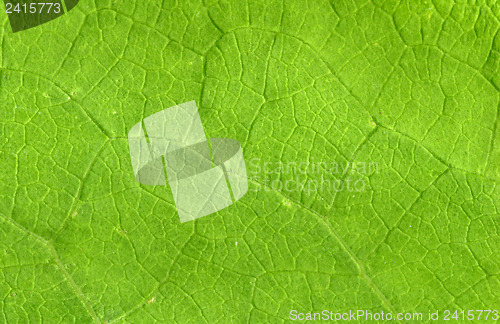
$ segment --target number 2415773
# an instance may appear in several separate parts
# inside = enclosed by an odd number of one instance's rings
[[[467,312],[463,310],[459,312],[456,309],[453,313],[449,310],[444,310],[444,321],[453,320],[459,320],[463,321],[468,320],[470,321],[475,320],[491,320],[495,321],[500,318],[498,310],[468,310]]]
[[[19,4],[6,3],[6,14],[19,13],[31,14],[52,13],[61,13],[61,3],[43,3]]]

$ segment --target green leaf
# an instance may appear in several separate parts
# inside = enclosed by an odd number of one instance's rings
[[[500,309],[500,127],[500,5],[491,1],[331,1],[98,1],[84,0],[66,14],[39,27],[13,34],[5,14],[1,15],[0,90],[0,322],[92,323],[282,322],[290,320],[290,312],[345,312],[361,309],[373,312],[422,312],[425,319],[429,311]],[[134,178],[126,136],[130,128],[152,113],[195,99],[208,136],[235,139],[241,143],[249,177],[249,191],[241,200],[216,214],[180,224],[169,186],[142,186]]]

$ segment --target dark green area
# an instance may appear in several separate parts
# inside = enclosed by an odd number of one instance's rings
[[[48,22],[64,14],[64,9],[60,0],[50,0],[50,2],[36,1],[12,0],[4,0],[6,11],[9,11],[8,15],[11,27],[14,33],[28,29]],[[51,6],[46,4],[48,3],[53,5]],[[43,2],[45,5],[41,6]]]

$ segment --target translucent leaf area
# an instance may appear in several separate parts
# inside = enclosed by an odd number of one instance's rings
[[[390,1],[336,0],[196,1],[81,0],[78,4],[65,0],[71,11],[39,26],[13,34],[5,11],[0,16],[0,323],[289,323],[291,311],[307,312],[363,310],[388,313],[469,310],[500,310],[500,3],[492,0],[465,1],[433,0]],[[246,163],[249,191],[232,205],[208,216],[181,224],[170,185],[145,186],[135,179],[127,136],[132,127],[157,112],[195,99],[207,138],[226,138],[238,141]]]

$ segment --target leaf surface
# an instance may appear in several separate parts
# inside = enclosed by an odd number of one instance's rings
[[[468,4],[446,1],[397,2],[393,1],[198,1],[192,2],[84,0],[64,16],[36,28],[12,35],[6,15],[2,15],[0,64],[0,322],[126,323],[175,322],[285,322],[293,309],[302,312],[366,310],[373,312],[418,312],[500,308],[500,236],[500,151],[499,112],[500,6],[492,0]],[[127,142],[128,129],[152,113],[195,99],[208,137],[233,138],[241,142],[249,176],[250,191],[235,204],[211,216],[180,224],[169,187],[141,186],[134,178]],[[355,172],[341,169],[352,165],[369,168]],[[334,190],[334,183],[344,183],[343,190]]]

